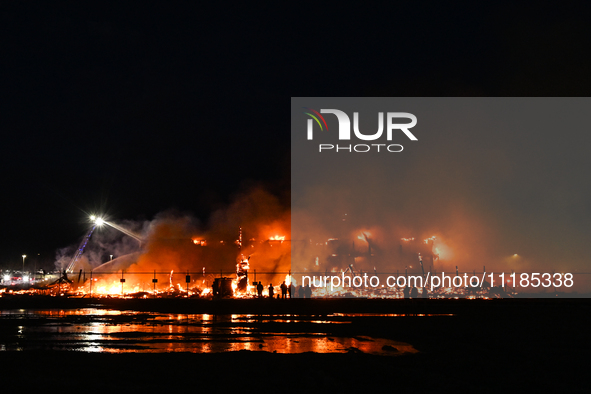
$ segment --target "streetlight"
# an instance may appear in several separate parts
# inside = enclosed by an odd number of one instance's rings
[[[25,259],[27,256],[23,254],[22,256],[23,260],[22,276],[24,277],[24,269]]]

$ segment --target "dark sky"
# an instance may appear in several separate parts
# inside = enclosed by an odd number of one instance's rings
[[[86,215],[102,210],[115,219],[148,219],[169,208],[190,212],[205,222],[213,209],[229,203],[235,194],[253,184],[262,184],[289,204],[289,99],[293,96],[588,96],[591,91],[588,10],[567,5],[495,3],[495,8],[465,3],[435,5],[400,3],[388,9],[343,5],[324,7],[297,4],[292,10],[279,3],[258,8],[250,4],[212,8],[201,3],[159,4],[140,2],[82,4],[75,2],[43,3],[4,2],[0,4],[0,60],[2,189],[0,249],[0,265],[16,265],[24,254],[53,260],[56,249],[77,242],[87,229]]]

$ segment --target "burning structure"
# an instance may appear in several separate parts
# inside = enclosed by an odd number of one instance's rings
[[[239,238],[233,243],[225,240],[209,241],[204,237],[182,238],[148,237],[144,247],[139,251],[113,259],[91,270],[90,282],[85,282],[82,291],[87,294],[100,295],[144,294],[178,296],[250,296],[253,287],[249,285],[249,273],[252,261],[256,261],[255,266],[260,275],[271,281],[283,271],[289,271],[289,248],[286,243],[284,248],[273,247],[267,240],[258,240],[254,237],[243,243],[242,228],[239,228]],[[186,272],[183,282],[179,282],[174,272]],[[173,268],[170,274],[164,269]],[[248,251],[248,256],[242,253]],[[163,286],[164,282],[170,285]]]
[[[236,268],[236,274],[237,290],[242,293],[248,289],[248,271],[250,267],[249,265],[250,255],[247,259],[242,253],[238,258],[238,262]]]
[[[291,265],[291,257],[288,239],[290,234],[290,211],[273,195],[261,188],[254,188],[237,197],[228,207],[214,211],[207,223],[202,223],[190,215],[173,211],[163,212],[150,221],[117,221],[97,215],[91,218],[90,227],[77,248],[69,248],[58,251],[55,273],[46,275],[46,281],[37,280],[30,285],[45,293],[63,294],[67,291],[82,296],[88,295],[99,296],[199,296],[212,295],[214,282],[218,278],[231,278],[231,288],[234,296],[248,296],[252,290],[248,280],[252,274],[264,283],[281,283]],[[56,286],[52,285],[62,274],[65,269],[69,283],[63,281]],[[221,281],[223,289],[229,289],[225,281]],[[283,241],[273,239],[279,233]]]
[[[312,297],[410,298],[481,298],[509,296],[514,291],[513,287],[498,286],[493,289],[488,281],[483,281],[477,286],[443,286],[441,281],[432,283],[433,276],[442,271],[457,278],[459,284],[461,275],[467,275],[455,266],[455,271],[449,270],[451,252],[446,243],[437,236],[423,237],[387,237],[376,228],[371,230],[354,230],[348,239],[336,238],[329,238],[322,242],[316,242],[312,239],[305,242],[294,242],[294,262],[292,266],[295,282],[300,284],[296,293],[301,294],[300,285],[311,286]],[[479,274],[484,274],[485,268]]]
[[[281,285],[284,280],[295,297],[309,297],[308,292],[302,288],[302,275],[336,275],[347,277],[352,282],[369,275],[377,277],[385,284],[387,277],[400,278],[419,277],[426,283],[413,290],[411,286],[400,286],[398,280],[394,286],[373,287],[365,283],[354,288],[318,286],[311,289],[311,297],[374,297],[385,298],[422,297],[483,297],[493,293],[502,295],[505,289],[489,289],[485,283],[478,289],[436,287],[427,291],[429,279],[439,271],[451,272],[450,248],[439,236],[403,237],[388,233],[379,228],[359,228],[322,240],[290,240],[290,211],[275,209],[270,214],[260,207],[274,206],[266,201],[262,205],[258,199],[249,198],[225,211],[216,213],[207,231],[202,230],[186,215],[164,214],[150,222],[118,224],[94,216],[91,228],[83,238],[80,245],[68,259],[63,258],[56,274],[45,276],[45,281],[34,281],[27,285],[47,294],[75,294],[81,296],[134,297],[188,297],[219,296],[248,297],[255,296],[258,280],[264,284],[264,295],[281,293]],[[112,258],[104,262],[97,251],[97,245]],[[456,277],[461,274],[456,266]]]

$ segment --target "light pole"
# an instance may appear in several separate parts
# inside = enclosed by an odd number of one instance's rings
[[[23,260],[22,273],[22,277],[24,277],[24,269],[25,259],[27,256],[23,254],[22,256]]]

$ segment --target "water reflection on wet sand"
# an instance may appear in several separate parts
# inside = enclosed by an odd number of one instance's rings
[[[225,352],[245,350],[279,353],[301,353],[305,352],[326,353],[360,352],[379,355],[395,355],[418,352],[411,345],[387,339],[330,334],[332,325],[347,325],[352,323],[353,319],[366,316],[362,314],[338,314],[318,316],[292,315],[257,315],[239,314],[227,315],[150,313],[87,308],[74,310],[12,310],[0,312],[1,334],[0,350],[10,351],[35,350],[68,350],[86,352],[124,353],[128,352],[145,353],[187,352],[200,353]],[[368,314],[367,316],[393,317],[398,315],[384,315]]]

